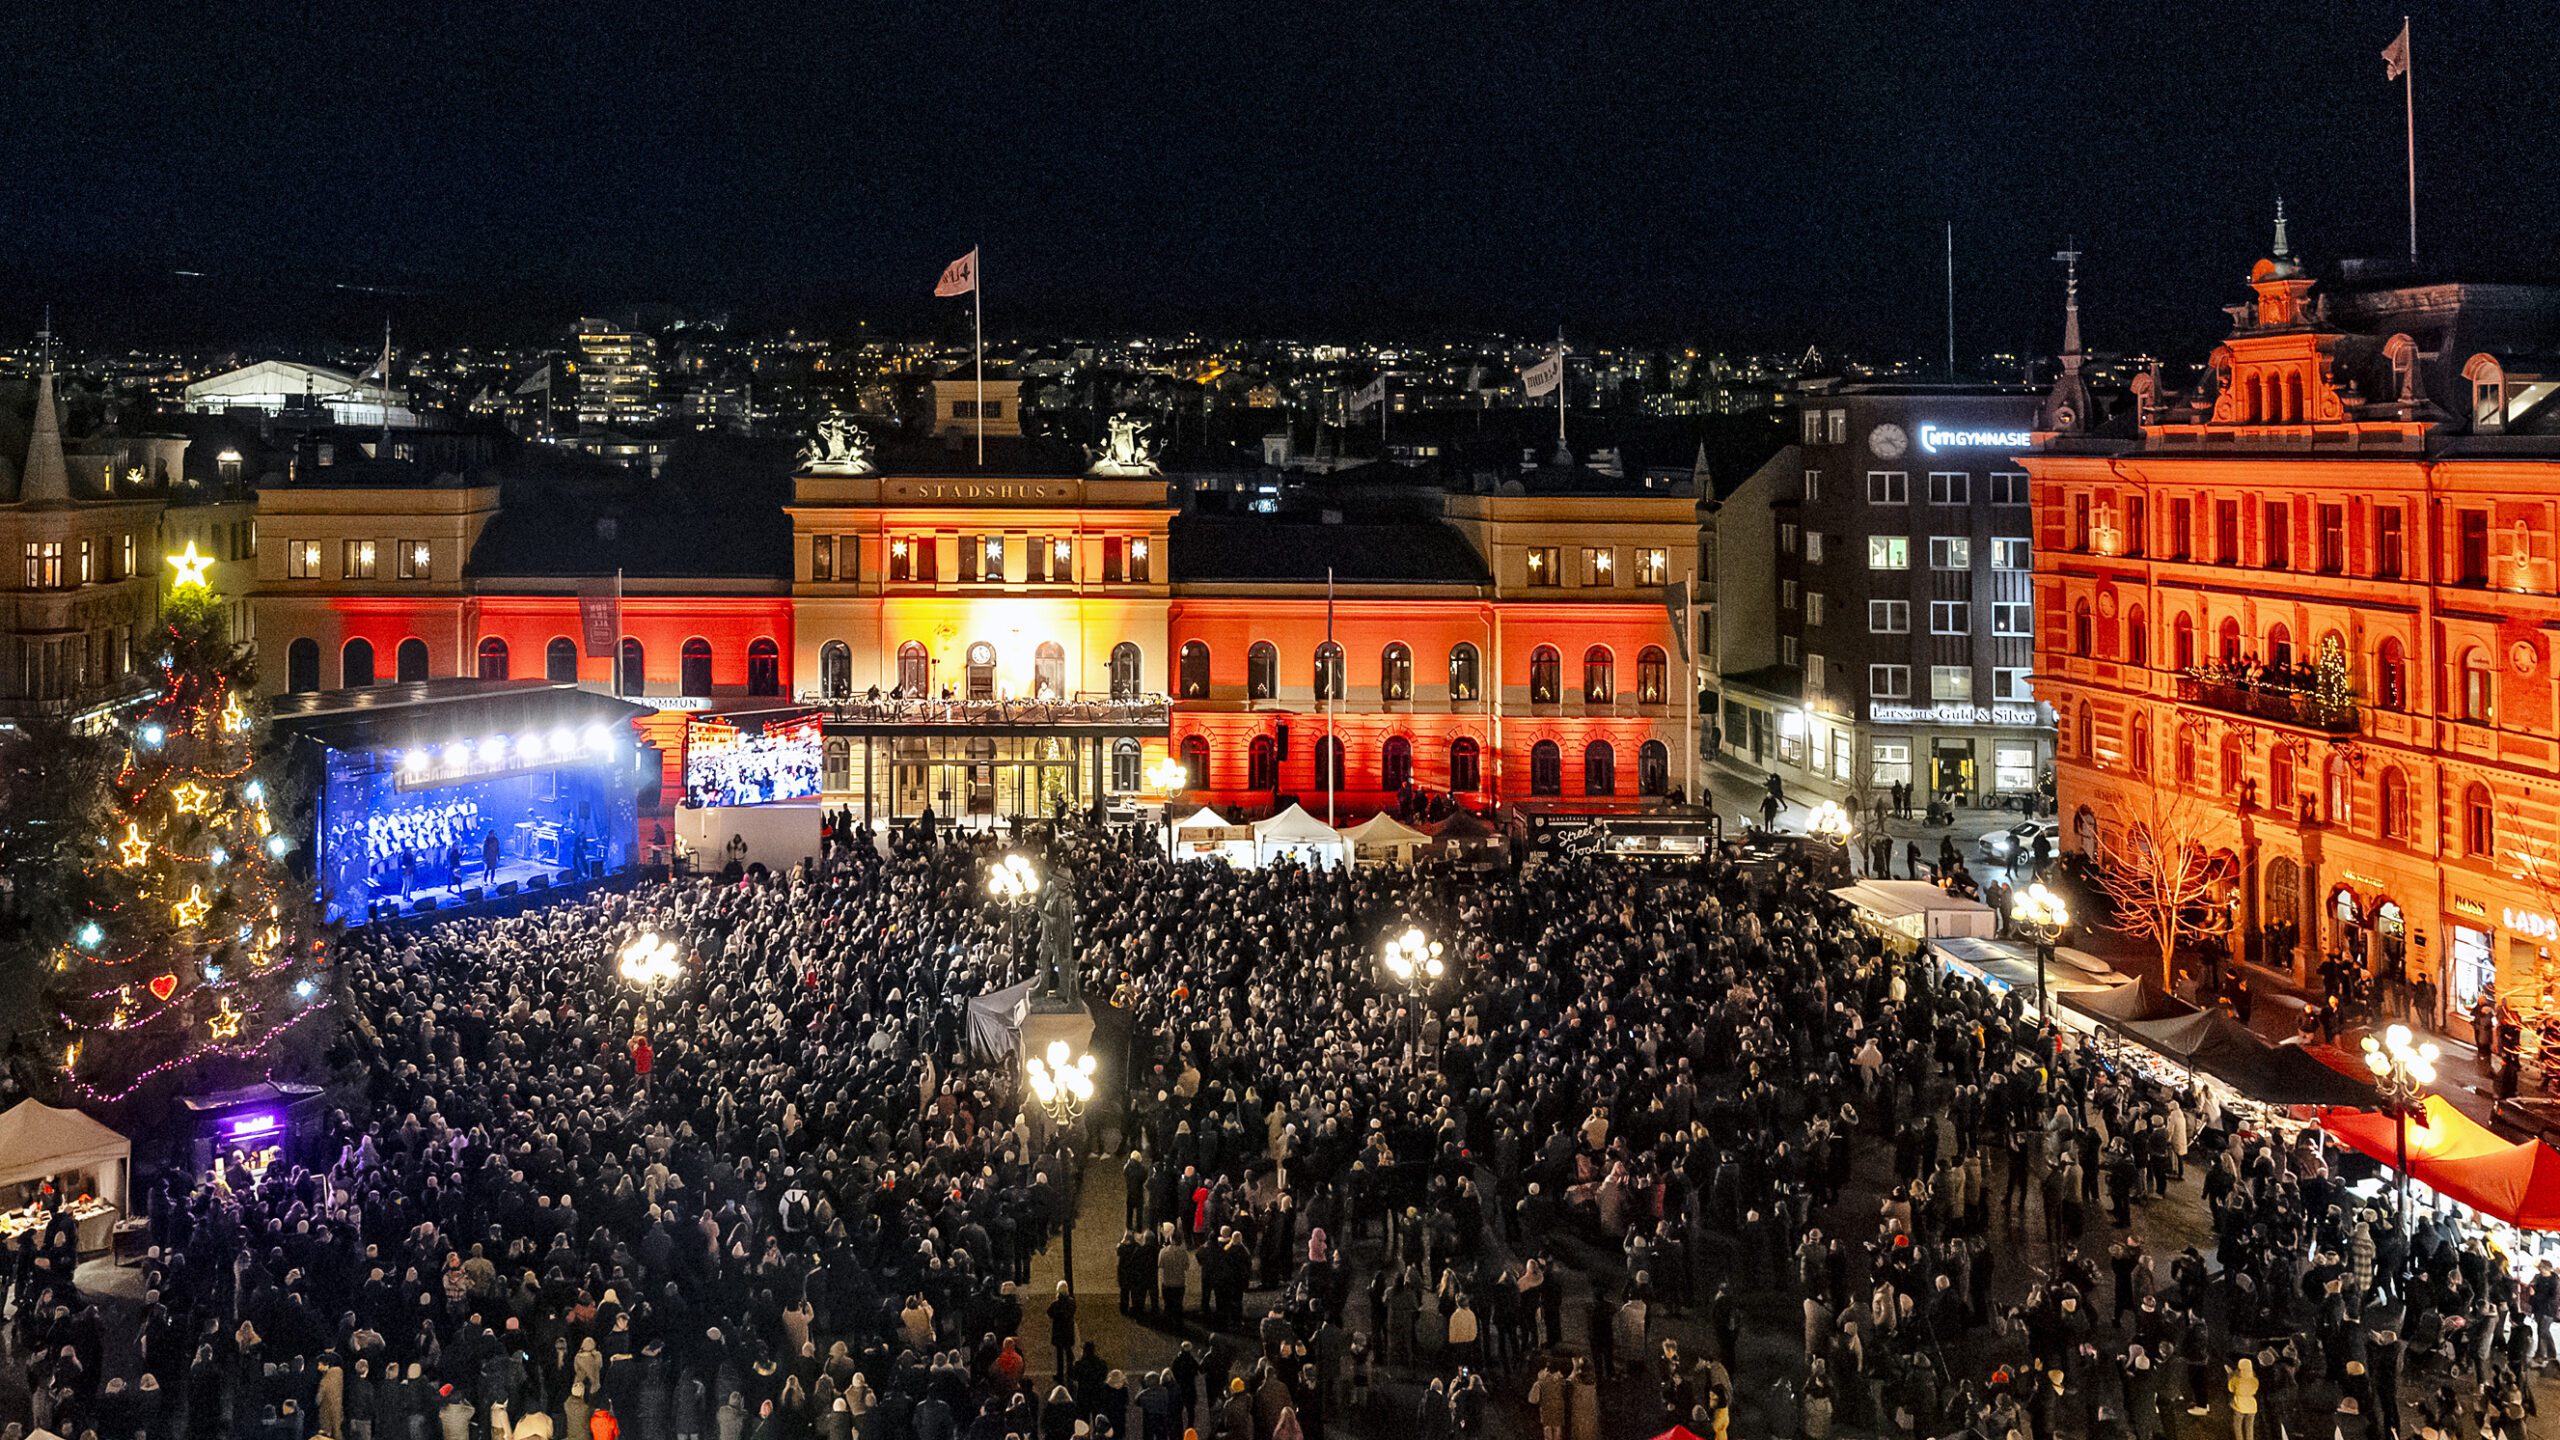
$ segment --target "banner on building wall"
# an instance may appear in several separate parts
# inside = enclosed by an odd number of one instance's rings
[[[620,576],[581,580],[578,595],[584,654],[590,658],[613,658],[616,654],[620,633]]]

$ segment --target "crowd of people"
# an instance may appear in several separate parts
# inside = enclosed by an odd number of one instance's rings
[[[1016,1060],[972,1052],[966,1002],[1031,972],[1025,938],[986,894],[987,837],[847,827],[808,873],[662,881],[522,913],[359,930],[342,947],[350,1044],[363,1075],[293,1167],[175,1178],[153,1193],[142,1303],[125,1338],[77,1283],[58,1231],[22,1244],[9,1283],[32,1424],[66,1437],[308,1440],[1006,1440],[1313,1440],[1410,1428],[1429,1440],[1496,1432],[1578,1440],[1684,1424],[1708,1440],[1740,1433],[2166,1437],[2205,1422],[2366,1435],[2521,1433],[2531,1370],[2560,1340],[2560,1279],[2512,1283],[2508,1256],[2446,1221],[2404,1240],[2384,1201],[2357,1199],[2319,1143],[2025,1025],[2017,1001],[1888,948],[1828,896],[1828,860],[1733,856],[1657,869],[1572,856],[1498,874],[1166,864],[1147,830],[1063,825],[1016,841],[1076,895],[1083,993],[1108,1003],[1104,1100],[1066,1125],[1023,1096]],[[1117,1293],[1048,1283],[1061,1230],[1094,1186],[1118,1224],[1081,1233]],[[660,993],[623,983],[612,956],[644,930],[677,940],[688,964]],[[1380,937],[1412,927],[1442,942],[1448,974],[1406,986],[1380,969]]]

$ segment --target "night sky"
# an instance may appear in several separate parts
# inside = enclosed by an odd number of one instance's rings
[[[982,244],[995,331],[1184,327],[1351,336],[1404,327],[1574,329],[1598,336],[1942,354],[1942,223],[1955,222],[1962,349],[2053,346],[2060,287],[2051,252],[2080,237],[2091,343],[2185,350],[2217,332],[2282,194],[2310,257],[2397,253],[2403,242],[2401,92],[2378,59],[2402,13],[2388,4],[1682,4],[818,5],[757,16],[741,5],[73,6],[42,0],[0,60],[0,329],[25,334],[47,298],[72,333],[235,342],[392,314],[425,339],[550,324],[580,308],[648,300],[735,307],[742,320],[926,332],[963,307],[922,298],[943,261]],[[2423,6],[2416,22],[2421,240],[2443,261],[2501,273],[2553,273],[2560,102],[2546,71],[2560,44],[2560,6],[2466,3]]]

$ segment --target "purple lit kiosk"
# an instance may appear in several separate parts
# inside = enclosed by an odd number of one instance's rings
[[[263,1175],[268,1165],[296,1158],[320,1116],[322,1092],[319,1087],[301,1083],[266,1081],[244,1087],[183,1097],[182,1103],[194,1121],[189,1160],[194,1179],[201,1181],[238,1155],[252,1175]]]

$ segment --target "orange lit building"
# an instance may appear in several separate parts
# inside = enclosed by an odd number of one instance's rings
[[[2067,845],[2087,850],[2103,828],[2176,813],[2192,817],[2221,876],[2235,939],[2249,958],[2308,982],[2326,953],[2359,956],[2378,972],[2433,973],[2448,1004],[2464,1004],[2494,978],[2507,993],[2549,983],[2546,949],[2560,925],[2560,730],[2555,730],[2555,641],[2559,641],[2560,373],[2525,358],[2560,342],[2560,289],[2419,279],[2357,270],[2320,283],[2289,253],[2280,221],[2274,257],[2260,261],[2195,394],[2173,394],[2141,376],[2121,413],[2100,418],[2080,377],[2076,323],[2029,469],[2036,522],[2036,693],[2059,712],[2058,783]]]
[[[774,446],[707,468],[680,448],[660,477],[549,474],[528,458],[506,482],[385,461],[309,467],[261,493],[258,621],[270,690],[309,690],[461,675],[572,678],[662,711],[650,733],[674,754],[685,712],[812,705],[825,711],[824,793],[871,816],[1039,813],[1160,800],[1151,770],[1170,755],[1185,762],[1184,798],[1256,814],[1292,797],[1347,820],[1394,803],[1405,787],[1595,812],[1634,809],[1695,785],[1681,757],[1689,713],[1665,587],[1691,576],[1696,492],[1688,474],[1628,479],[1586,467],[1530,467],[1444,487],[1403,473],[1303,515],[1185,514],[1142,448],[1107,448],[1101,458],[1018,433],[1010,382],[989,382],[985,468],[976,465],[973,387],[934,386],[935,424],[917,436],[791,456]],[[620,574],[622,667],[584,652],[577,591]]]

